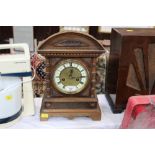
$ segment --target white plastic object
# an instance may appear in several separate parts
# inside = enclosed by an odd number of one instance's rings
[[[0,55],[0,72],[1,74],[16,73],[27,72],[31,71],[30,54],[28,45],[24,43],[20,44],[0,44],[0,50],[3,49],[10,49],[14,48],[19,49],[21,49],[25,52],[22,54],[12,54]]]
[[[10,87],[8,86],[16,83],[17,84],[16,87],[10,89],[5,92],[6,93],[1,93],[0,96],[0,119],[2,119],[10,117],[14,115],[18,112],[19,112],[22,107],[22,97],[21,82],[21,78],[17,77],[1,77],[0,91],[1,90],[2,90],[8,87]]]
[[[11,48],[22,49],[24,52],[24,54],[14,54],[0,55],[0,74],[18,73],[31,72],[30,53],[28,45],[24,43],[19,43],[21,44],[8,44],[0,45],[0,49],[13,49]],[[33,115],[35,114],[34,106],[34,102],[32,85],[32,81],[31,76],[27,77],[23,77],[23,109],[22,115],[24,116]],[[20,86],[15,86],[17,87],[13,87],[7,90],[6,92],[12,91],[13,93],[13,89],[15,89]],[[21,100],[22,97],[20,95],[20,98],[18,92],[15,91],[17,95],[16,97]],[[20,107],[22,106],[22,102],[18,102],[17,105],[18,107],[18,103],[20,103]],[[8,112],[10,108],[11,110],[11,106],[10,107],[9,106],[7,110]],[[0,81],[1,81],[2,84],[2,79],[4,77],[1,77]],[[7,117],[7,114],[6,116],[3,110],[4,115]],[[17,77],[16,80],[21,78],[19,78]],[[25,82],[24,84],[24,81],[28,81],[29,82]],[[0,90],[2,90],[3,91],[1,87]],[[1,93],[2,97],[5,97],[2,95]],[[14,83],[15,85],[17,84],[15,83]],[[18,84],[21,85],[21,84],[22,83]],[[10,78],[12,77],[7,77]],[[6,82],[8,81],[7,79]],[[21,90],[20,93],[22,92]],[[11,80],[10,81],[11,83]],[[4,93],[5,95],[5,92]]]

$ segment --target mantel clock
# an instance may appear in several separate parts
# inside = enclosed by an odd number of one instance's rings
[[[96,39],[89,35],[84,33],[70,32],[62,32],[56,34],[49,37],[44,41],[42,42],[38,48],[38,53],[42,54],[46,59],[46,89],[44,93],[40,115],[41,120],[48,120],[49,117],[56,116],[61,116],[65,117],[72,118],[79,116],[86,116],[91,118],[94,120],[101,120],[101,113],[100,108],[98,104],[98,101],[95,90],[96,80],[96,58],[100,55],[105,51],[103,47]]]

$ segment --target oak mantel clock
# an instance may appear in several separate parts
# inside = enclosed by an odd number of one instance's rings
[[[95,90],[96,80],[96,58],[104,52],[104,48],[96,39],[89,35],[84,33],[70,32],[62,32],[51,36],[42,42],[38,48],[38,53],[39,53],[46,57],[46,90],[45,90],[40,113],[40,120],[48,120],[49,117],[56,116],[61,116],[65,117],[72,118],[79,116],[87,116],[95,120],[101,120],[101,113],[100,108],[98,104],[98,101]]]

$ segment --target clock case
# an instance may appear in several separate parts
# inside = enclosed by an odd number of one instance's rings
[[[112,29],[110,53],[107,67],[106,80],[106,97],[113,112],[118,113],[122,112],[126,107],[127,101],[130,96],[141,95],[147,95],[155,93],[155,28],[116,28]]]
[[[101,120],[101,111],[99,106],[95,88],[96,86],[96,58],[105,52],[104,48],[96,39],[89,35],[85,33],[69,32],[62,32],[53,35],[49,37],[40,44],[38,48],[38,53],[46,57],[46,78],[45,83],[46,87],[43,98],[40,113],[40,120],[48,120],[49,117],[56,116],[61,116],[65,117],[72,118],[79,116],[86,116],[91,118],[94,120]],[[58,63],[62,62],[64,60],[69,60],[67,59],[73,60],[71,59],[81,62],[82,66],[84,64],[88,71],[90,77],[87,86],[80,92],[76,94],[65,94],[56,89],[53,83],[52,77],[56,67]]]

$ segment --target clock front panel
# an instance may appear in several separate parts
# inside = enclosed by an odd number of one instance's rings
[[[53,66],[56,66],[51,68],[53,68],[52,71],[51,83],[53,88],[54,88],[52,92],[52,96],[70,95],[77,95],[81,93],[82,91],[84,96],[89,96],[90,94],[90,88],[89,90],[90,84],[90,74],[89,67],[84,63],[80,60],[74,59],[63,59],[65,60],[60,60]]]

